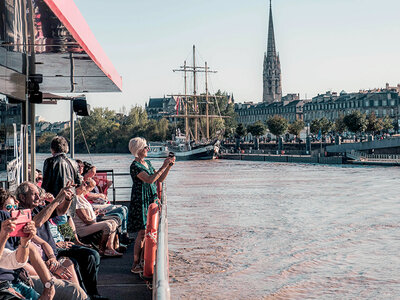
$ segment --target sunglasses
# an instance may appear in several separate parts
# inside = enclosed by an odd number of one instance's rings
[[[10,210],[13,208],[16,210],[18,209],[18,205],[14,205],[8,204],[8,206],[7,204],[5,208],[7,208],[5,209],[9,211]]]
[[[149,150],[150,150],[150,147],[149,146],[145,146],[144,149]]]

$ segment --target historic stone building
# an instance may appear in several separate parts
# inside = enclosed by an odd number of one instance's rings
[[[353,93],[347,93],[343,91],[338,95],[336,92],[329,92],[315,97],[309,102],[304,105],[303,112],[305,122],[310,122],[315,119],[325,117],[334,122],[339,116],[348,114],[355,110],[357,110],[368,115],[373,112],[378,117],[382,118],[387,116],[395,120],[399,120],[400,106],[399,93],[400,95],[400,84],[396,87],[390,87],[388,83],[384,89],[364,90]]]
[[[267,51],[264,55],[263,76],[263,102],[268,103],[277,102],[281,101],[282,96],[281,75],[281,71],[279,55],[276,51],[275,43],[273,22],[272,13],[272,9],[271,0],[270,0],[269,23],[268,32]]]
[[[291,123],[297,120],[303,120],[303,107],[306,102],[311,100],[300,100],[298,94],[291,94],[282,98],[283,100],[279,102],[267,103],[251,103],[253,102],[235,104],[235,111],[237,115],[237,119],[238,123],[243,123],[244,125],[248,125],[258,121],[264,122],[275,115],[279,115],[287,119]],[[290,101],[286,100],[285,99],[290,99]]]
[[[150,98],[148,104],[146,102],[145,107],[145,109],[147,113],[149,119],[152,119],[159,120],[165,117],[170,121],[174,120],[172,119],[174,118],[168,116],[176,114],[176,100],[172,97],[165,97],[165,96],[162,98]]]

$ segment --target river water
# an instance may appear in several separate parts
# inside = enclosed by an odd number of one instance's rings
[[[400,205],[398,180],[400,168],[337,166],[218,160],[177,162],[167,179],[171,293],[173,299],[400,299],[400,294]],[[93,161],[100,168],[113,168],[118,172],[128,172],[131,159],[130,155],[93,155]],[[130,180],[126,178],[122,185],[131,185]],[[154,160],[154,165],[161,166],[161,160]],[[39,155],[38,166],[45,156]],[[77,157],[89,160],[88,156]]]

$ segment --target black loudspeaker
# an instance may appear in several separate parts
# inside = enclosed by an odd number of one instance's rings
[[[76,114],[82,116],[89,116],[90,114],[90,106],[85,99],[76,99],[74,100],[73,101],[73,109]]]
[[[43,99],[42,92],[38,91],[29,91],[28,95],[29,97],[29,101],[32,103],[34,103],[38,104],[42,103]]]

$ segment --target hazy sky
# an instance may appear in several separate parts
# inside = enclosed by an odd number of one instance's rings
[[[203,65],[206,60],[209,66],[219,72],[210,78],[210,89],[212,93],[220,89],[234,94],[235,102],[253,101],[258,103],[262,98],[262,74],[263,56],[266,49],[269,0],[154,0],[150,1],[124,0],[74,0],[95,35],[123,79],[123,93],[88,94],[88,100],[92,107],[107,107],[118,111],[124,106],[128,109],[135,105],[144,105],[148,98],[183,92],[182,74],[173,73],[172,69],[182,65],[184,60],[191,61],[192,45],[196,45],[199,55],[198,64]],[[296,93],[309,98],[329,90],[338,91],[345,90],[349,92],[384,86],[386,82],[396,86],[400,81],[400,16],[400,0],[274,0],[272,4],[274,20],[276,44],[281,59],[283,94]],[[37,114],[51,121],[68,119],[68,106],[59,104],[55,106],[38,105]]]

